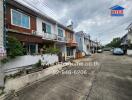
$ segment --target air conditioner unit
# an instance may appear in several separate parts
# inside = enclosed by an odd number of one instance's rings
[[[38,33],[34,30],[32,30],[32,34],[35,35]]]

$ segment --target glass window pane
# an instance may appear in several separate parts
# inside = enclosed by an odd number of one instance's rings
[[[59,29],[58,30],[58,36],[64,37],[63,36],[63,30]]]
[[[21,26],[21,13],[18,12],[14,10],[12,10],[12,20],[13,24],[20,26]]]
[[[46,24],[46,31],[47,33],[51,33],[51,26]]]
[[[22,14],[22,23],[21,21],[22,27],[29,28],[30,23],[29,22],[29,16]]]

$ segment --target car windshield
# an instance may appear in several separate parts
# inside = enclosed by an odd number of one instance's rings
[[[122,51],[122,49],[120,48],[115,48],[114,51]]]

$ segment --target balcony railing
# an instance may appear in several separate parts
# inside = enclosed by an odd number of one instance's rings
[[[43,39],[53,40],[57,40],[57,35],[55,34],[43,33]]]
[[[57,36],[57,40],[61,42],[66,42],[66,38],[65,37]]]
[[[48,33],[41,33],[41,34],[37,32],[36,34],[40,35],[41,37],[42,35],[42,39],[51,40],[59,42],[66,42],[66,38],[64,37],[59,36],[56,34],[50,33],[52,34]]]

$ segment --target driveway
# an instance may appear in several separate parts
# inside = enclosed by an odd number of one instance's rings
[[[27,87],[17,93],[18,96],[11,99],[9,100],[130,100],[132,97],[132,58],[131,58],[124,56],[114,56],[107,52],[106,54],[106,52],[102,54],[96,54],[89,58],[88,58],[80,60],[78,61],[83,62],[84,65],[78,65],[68,66],[66,67],[59,73],[45,80],[43,80]],[[83,71],[79,73],[78,71]],[[93,63],[96,62],[98,63]]]

